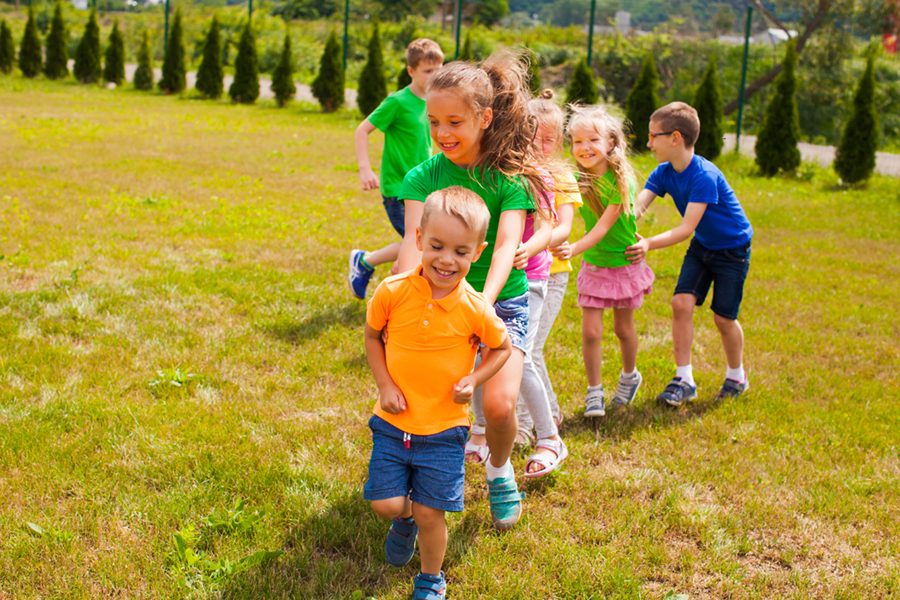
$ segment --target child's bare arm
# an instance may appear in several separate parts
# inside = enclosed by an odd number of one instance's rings
[[[548,245],[552,248],[568,240],[569,235],[570,235],[574,217],[574,205],[571,203],[561,204],[557,209],[558,221],[557,225],[553,229],[551,239]]]
[[[484,286],[483,293],[489,304],[493,305],[506,282],[512,269],[516,251],[521,240],[524,228],[525,210],[510,210],[502,212],[499,222],[496,239],[491,262]]]
[[[520,245],[517,249],[514,261],[514,268],[518,269],[522,269],[526,267],[529,259],[548,248],[553,231],[554,223],[540,217],[536,217],[535,223],[536,227],[533,235],[528,241]]]
[[[365,344],[367,359],[379,389],[380,403],[382,409],[389,413],[394,414],[400,413],[406,409],[406,402],[402,392],[393,381],[387,369],[384,342],[382,336],[382,331],[376,330],[366,323],[365,330]]]
[[[707,208],[707,204],[698,202],[690,202],[687,206],[684,216],[680,224],[674,228],[661,233],[649,238],[643,238],[639,236],[638,242],[626,249],[626,256],[634,264],[644,259],[650,250],[663,248],[677,244],[691,236],[695,230]]]
[[[640,220],[643,215],[655,199],[658,196],[650,190],[645,188],[638,193],[635,204],[635,212],[636,220]]]
[[[606,208],[598,221],[591,230],[586,233],[582,238],[571,244],[561,244],[554,253],[559,259],[564,260],[569,259],[582,253],[599,243],[605,236],[615,223],[622,213],[623,208],[621,204],[613,204]]]
[[[475,388],[483,384],[497,373],[503,366],[511,355],[511,344],[508,336],[505,336],[503,344],[495,348],[491,348],[482,354],[482,361],[474,372],[462,378],[454,387],[454,401],[462,405],[471,401]]]
[[[372,169],[368,149],[368,137],[376,128],[365,118],[357,128],[355,134],[355,146],[356,154],[359,170],[359,178],[363,190],[366,191],[379,188],[379,179]]]
[[[397,272],[404,272],[415,268],[421,261],[421,253],[418,249],[416,243],[416,231],[419,227],[421,223],[421,217],[424,210],[424,202],[409,200],[404,200],[405,212],[405,234],[403,238],[396,263],[397,268]]]

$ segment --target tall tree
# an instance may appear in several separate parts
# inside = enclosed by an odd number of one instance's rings
[[[457,60],[462,61],[474,61],[475,57],[472,48],[470,34],[467,30],[464,40],[463,44],[460,50],[458,55]]]
[[[28,17],[20,47],[19,54],[19,67],[25,77],[32,78],[36,76],[41,72],[42,66],[42,53],[40,37],[33,10],[29,5]]]
[[[332,30],[328,38],[321,58],[319,71],[312,85],[312,92],[319,102],[324,112],[333,112],[344,104],[344,86],[345,76],[342,63],[341,46],[338,41],[336,33]]]
[[[46,56],[44,68],[44,74],[49,79],[60,79],[68,76],[68,42],[65,22],[63,17],[61,1],[57,0],[49,34],[46,41]]]
[[[373,27],[373,31],[370,40],[367,60],[359,78],[357,102],[359,108],[364,116],[368,116],[384,99],[387,95],[387,86],[384,73],[382,48],[377,21]]]
[[[595,80],[593,72],[587,64],[586,59],[581,59],[576,65],[572,79],[567,89],[567,104],[594,104],[599,100],[598,87]]]
[[[776,91],[766,108],[763,122],[755,144],[756,162],[764,176],[773,176],[780,171],[791,172],[800,165],[801,157],[798,146],[800,131],[796,95],[796,71],[797,58],[795,44],[792,40],[787,45],[785,57],[782,63],[782,69],[776,81]]]
[[[868,179],[874,170],[879,137],[878,132],[877,115],[874,102],[875,91],[874,58],[870,53],[862,76],[857,87],[853,101],[853,113],[844,128],[842,137],[836,151],[834,168],[845,183],[852,184]]]
[[[109,43],[105,53],[105,57],[104,70],[103,74],[105,81],[120,86],[125,80],[125,55],[124,40],[119,28],[118,20],[115,20],[109,38]]]
[[[501,19],[509,13],[509,5],[507,0],[479,0],[476,5],[474,16],[476,21],[489,27],[496,25]]]
[[[234,79],[229,89],[229,95],[234,102],[250,104],[254,103],[259,95],[258,60],[255,39],[252,28],[252,23],[248,20],[242,34],[238,48],[238,53],[235,60],[235,74]]]
[[[408,69],[405,64],[398,73],[397,78],[397,85],[396,89],[400,90],[409,85],[412,81],[411,77],[409,74]]]
[[[646,151],[645,142],[648,136],[650,117],[659,105],[658,93],[659,77],[654,58],[652,54],[647,54],[643,62],[641,70],[635,83],[626,100],[626,112],[627,118],[630,123],[632,148],[636,152]]]
[[[695,152],[711,161],[715,160],[721,153],[724,141],[723,136],[723,102],[719,82],[716,60],[713,54],[696,94],[693,106],[697,111],[700,122],[700,132],[695,145]]]
[[[94,83],[100,80],[101,74],[100,39],[100,32],[97,20],[96,10],[92,10],[85,28],[84,33],[76,49],[74,68],[74,76],[82,83]]]
[[[152,56],[148,34],[145,29],[143,36],[138,56],[138,65],[134,75],[133,83],[135,88],[139,90],[152,90],[154,82],[154,76],[152,62]]]
[[[162,76],[159,82],[159,87],[162,91],[172,94],[182,92],[186,86],[185,59],[185,52],[182,29],[182,19],[180,10],[176,10],[166,49],[162,71]]]
[[[11,73],[14,67],[15,61],[15,47],[12,32],[5,19],[0,19],[0,72],[7,74]]]
[[[273,73],[271,88],[279,107],[283,107],[296,96],[296,87],[293,77],[294,64],[289,30],[286,30],[285,35],[282,52],[280,56],[279,61]]]
[[[224,78],[222,62],[222,45],[219,25],[216,17],[214,15],[204,43],[203,57],[197,73],[196,88],[205,98],[217,99],[221,97],[224,91]]]

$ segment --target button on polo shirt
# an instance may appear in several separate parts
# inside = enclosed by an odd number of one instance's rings
[[[387,329],[386,356],[387,369],[393,380],[403,393],[407,403],[407,410],[397,415],[384,412],[376,401],[374,413],[403,431],[418,435],[430,435],[457,426],[468,426],[468,405],[453,403],[453,386],[472,371],[476,353],[469,340],[474,333],[487,347],[498,348],[507,336],[506,327],[483,297],[463,280],[445,298],[435,299],[420,266],[412,271],[387,278],[377,288],[367,307],[367,323],[375,330]]]

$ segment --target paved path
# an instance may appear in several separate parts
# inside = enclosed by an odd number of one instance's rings
[[[834,162],[835,147],[810,144],[801,142],[799,146],[803,160],[815,162],[823,166],[829,166]],[[876,152],[876,172],[886,175],[900,177],[900,154],[893,154],[882,152]],[[750,156],[755,156],[754,148],[757,136],[741,135],[741,153]],[[735,134],[725,134],[725,140],[724,151],[732,150],[735,145]]]

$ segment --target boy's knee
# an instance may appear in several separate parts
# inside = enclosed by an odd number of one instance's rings
[[[484,397],[483,409],[485,418],[489,423],[504,423],[515,416],[515,408],[516,396],[509,390],[502,390],[510,393],[497,393]]]
[[[406,497],[395,497],[379,500],[375,500],[371,501],[371,506],[374,512],[384,519],[392,519],[401,516],[405,510],[406,506]]]
[[[444,523],[444,511],[436,509],[417,503],[413,503],[412,508],[413,512],[413,516],[418,526],[427,528],[430,526],[440,525]]]
[[[728,331],[734,328],[738,320],[722,316],[718,314],[714,314],[714,322],[717,327],[720,331]]]
[[[671,305],[675,316],[683,316],[692,314],[693,311],[696,304],[696,298],[690,294],[677,294],[672,297]]]

